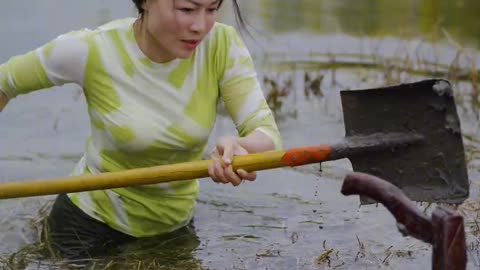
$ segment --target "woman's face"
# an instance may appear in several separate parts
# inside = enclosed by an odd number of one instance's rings
[[[192,54],[199,43],[209,32],[215,23],[220,2],[220,0],[146,0],[143,8],[145,9],[144,19],[145,27],[156,43],[157,47],[162,50],[162,58],[168,61],[178,58],[189,58]]]

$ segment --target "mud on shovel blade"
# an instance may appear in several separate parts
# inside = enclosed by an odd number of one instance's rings
[[[341,96],[345,128],[347,138],[370,134],[410,133],[422,135],[425,139],[422,144],[414,144],[400,148],[394,147],[362,155],[354,155],[349,158],[355,171],[367,173],[385,179],[401,189],[407,197],[414,201],[454,203],[461,203],[469,196],[469,187],[460,124],[450,83],[447,80],[428,80],[376,89],[354,90],[341,91]],[[362,195],[360,199],[362,204],[368,204],[376,202]]]

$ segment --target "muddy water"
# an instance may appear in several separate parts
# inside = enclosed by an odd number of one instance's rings
[[[470,15],[478,4],[474,1],[417,1],[357,1],[353,5],[348,1],[278,1],[252,1],[241,1],[249,20],[256,27],[251,32],[255,39],[246,39],[259,68],[259,76],[265,83],[266,95],[276,91],[285,94],[277,99],[276,108],[285,147],[331,142],[344,135],[338,90],[380,86],[389,83],[412,81],[427,78],[455,67],[480,67],[477,53],[479,25],[474,14]],[[358,197],[344,197],[339,192],[343,176],[352,169],[348,159],[323,164],[321,175],[317,165],[260,172],[258,181],[235,188],[216,184],[203,178],[195,219],[196,233],[156,246],[158,257],[170,256],[171,269],[331,269],[430,269],[431,251],[429,246],[414,239],[402,237],[397,229],[393,217],[381,206],[359,206]],[[1,131],[0,180],[4,182],[67,175],[81,154],[84,140],[89,131],[83,97],[74,85],[29,94],[14,101],[0,115]],[[10,56],[37,47],[60,33],[85,26],[90,27],[109,19],[134,14],[129,1],[65,1],[49,0],[27,4],[12,2],[0,3],[0,33],[4,36],[0,56],[2,63]],[[463,208],[467,216],[468,243],[472,245],[469,255],[469,269],[476,269],[479,265],[477,226],[474,221],[478,214],[479,164],[477,160],[478,145],[478,122],[475,114],[478,110],[472,97],[472,84],[467,79],[454,84],[469,163],[469,172],[472,184],[472,201]],[[31,225],[41,206],[53,198],[47,197],[0,201],[0,254],[7,258],[26,245],[35,242],[38,234]],[[229,119],[223,116],[218,119],[211,141],[219,136],[233,133],[234,129]],[[461,52],[438,31],[441,25],[454,40],[466,48]],[[233,21],[230,13],[223,12],[222,21]],[[31,263],[28,269],[37,269],[39,264]]]

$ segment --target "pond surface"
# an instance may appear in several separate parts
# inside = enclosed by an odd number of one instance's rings
[[[265,93],[278,118],[285,147],[327,143],[344,136],[339,90],[368,88],[435,77],[446,77],[452,82],[460,116],[471,184],[471,198],[460,208],[465,215],[469,261],[468,269],[477,269],[480,264],[478,227],[480,174],[479,91],[478,77],[480,36],[480,22],[477,18],[480,2],[474,0],[452,1],[412,0],[404,1],[382,0],[349,1],[345,0],[240,0],[246,19],[253,27],[248,28],[253,39],[246,35],[245,39],[256,61],[260,80],[264,83]],[[236,188],[216,184],[203,178],[195,219],[195,233],[156,245],[157,260],[168,257],[169,265],[162,268],[159,262],[135,257],[115,261],[125,263],[117,269],[324,269],[431,269],[431,247],[417,240],[402,236],[398,231],[393,217],[380,205],[359,206],[358,196],[345,197],[339,193],[343,178],[352,169],[348,159],[323,163],[321,174],[318,165],[280,169],[259,172],[258,180]],[[0,116],[2,138],[0,142],[0,182],[66,176],[83,152],[85,138],[89,132],[84,100],[79,87],[68,85],[23,96],[11,102]],[[109,0],[95,1],[44,0],[25,3],[21,1],[5,1],[0,4],[0,34],[4,37],[1,42],[0,61],[35,48],[64,32],[84,27],[92,27],[111,19],[136,14],[130,1]],[[0,255],[4,258],[14,257],[22,247],[36,242],[38,233],[32,225],[41,207],[52,200],[53,196],[0,201]],[[220,116],[211,139],[235,132],[231,121],[225,116]],[[27,269],[48,269],[52,267],[48,261],[32,261]],[[221,22],[234,23],[233,15],[227,9],[221,12]],[[107,268],[108,260],[97,264],[99,269]],[[6,260],[4,268],[11,268]]]

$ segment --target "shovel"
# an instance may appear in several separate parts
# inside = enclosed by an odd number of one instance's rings
[[[352,161],[354,170],[376,174],[380,177],[390,180],[414,200],[459,203],[468,197],[469,190],[458,118],[449,82],[442,80],[431,80],[377,89],[342,91],[341,96],[345,122],[346,137],[336,143],[311,146],[307,146],[234,157],[232,163],[234,170],[258,171],[282,167],[292,167],[332,160],[348,158]],[[189,162],[89,175],[10,182],[0,184],[0,199],[56,194],[154,184],[207,177],[208,167],[212,160],[202,160]],[[373,203],[367,199],[363,198],[363,203]]]
[[[378,151],[374,154],[349,156],[354,171],[370,174],[388,181],[401,189],[407,197],[414,201],[437,202],[456,204],[462,203],[469,196],[469,186],[460,123],[457,113],[452,90],[450,83],[445,80],[426,80],[414,83],[361,91],[341,91],[341,97],[346,134],[346,138],[361,136],[374,132],[387,135],[396,132],[401,132],[421,134],[424,138],[423,142],[414,146],[404,148],[399,151],[391,150]],[[364,196],[359,196],[362,204],[373,203],[374,201]]]

